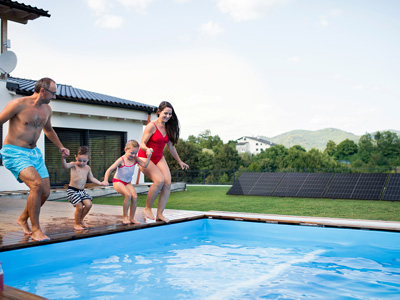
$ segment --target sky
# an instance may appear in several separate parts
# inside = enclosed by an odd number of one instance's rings
[[[399,130],[400,92],[400,1],[396,0],[152,0],[20,0],[19,2],[49,11],[51,18],[41,17],[25,25],[13,22],[8,23],[8,37],[11,41],[11,49],[17,56],[18,62],[12,76],[35,80],[45,77],[52,77],[56,82],[87,90],[156,106],[162,101],[170,101],[181,123],[181,137],[186,140],[189,135],[196,136],[208,129],[226,142],[245,136],[258,136],[273,137],[291,130],[317,130],[327,128],[336,128],[359,135],[390,129]]]

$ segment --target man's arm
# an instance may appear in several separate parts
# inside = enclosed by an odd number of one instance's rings
[[[15,99],[15,100],[10,101],[0,113],[0,125],[4,124],[23,109],[23,105],[21,105],[19,99]]]
[[[69,149],[65,148],[59,139],[56,133],[52,127],[51,122],[51,108],[50,110],[50,114],[48,119],[44,127],[43,126],[43,130],[46,136],[60,151],[62,155],[62,157],[68,157],[70,153]]]

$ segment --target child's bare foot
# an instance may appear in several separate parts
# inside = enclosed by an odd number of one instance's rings
[[[36,241],[42,241],[49,240],[51,239],[47,236],[39,229],[39,230],[32,232],[32,239]]]
[[[171,222],[170,221],[170,220],[161,214],[159,215],[157,215],[157,217],[156,221],[163,221],[167,223]]]
[[[21,221],[18,217],[16,221],[21,227],[22,227],[25,235],[32,235],[32,232],[27,222],[28,221]]]
[[[135,225],[139,225],[142,224],[138,221],[134,219],[132,219],[131,218],[130,223]]]
[[[131,223],[127,217],[123,218],[123,222],[122,220],[123,225],[129,225]]]
[[[155,218],[151,210],[152,209],[147,209],[146,207],[143,211],[143,215],[144,219],[156,220],[155,219]]]
[[[81,225],[74,225],[74,229],[79,231],[84,230],[86,229]]]
[[[81,226],[86,229],[90,227],[89,226],[86,222],[82,220],[81,222]]]

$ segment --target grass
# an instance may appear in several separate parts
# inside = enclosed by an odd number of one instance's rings
[[[387,201],[322,199],[279,197],[243,196],[225,195],[230,187],[222,186],[188,186],[187,191],[171,193],[168,203],[166,208],[170,209],[204,211],[208,211],[215,210],[220,211],[243,212],[286,215],[324,217],[358,219],[393,221],[400,221],[400,201]],[[123,200],[123,196],[114,196],[112,197],[99,197],[94,199],[94,204],[122,205]],[[144,207],[147,195],[138,195],[138,207]],[[154,206],[157,207],[157,199]]]

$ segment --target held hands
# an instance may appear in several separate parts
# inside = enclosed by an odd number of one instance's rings
[[[66,158],[69,157],[70,153],[69,149],[65,148],[60,148],[59,150],[62,156],[62,158]]]
[[[101,185],[104,186],[109,186],[109,182],[107,180],[103,180],[105,181],[101,182]]]
[[[153,152],[153,149],[151,148],[147,148],[146,152],[146,156],[149,158],[150,158]]]

